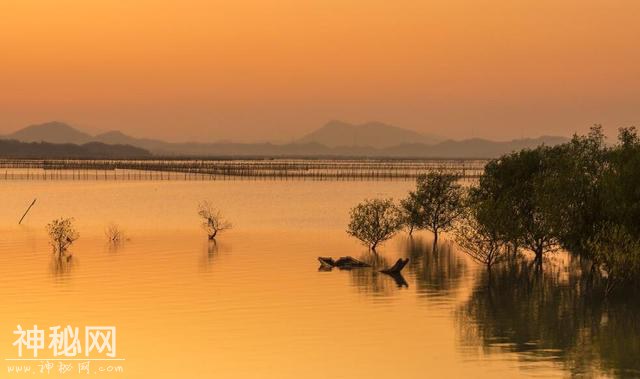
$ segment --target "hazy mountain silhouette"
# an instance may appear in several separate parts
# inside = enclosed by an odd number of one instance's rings
[[[499,142],[476,138],[457,141],[451,140],[428,143],[422,142],[438,137],[422,135],[418,133],[379,123],[372,123],[361,125],[354,125],[333,121],[295,142],[288,144],[219,142],[215,143],[173,143],[152,139],[135,138],[118,131],[113,131],[93,136],[75,129],[68,125],[56,122],[30,126],[2,138],[7,138],[30,142],[35,141],[74,143],[99,142],[104,146],[117,145],[128,145],[138,147],[158,156],[213,157],[335,157],[446,158],[494,158],[509,152],[526,148],[532,148],[543,144],[551,146],[568,141],[565,137],[546,136]],[[378,146],[363,145],[364,141]],[[357,140],[353,146],[354,135]]]
[[[404,144],[392,147],[384,150],[387,156],[400,157],[426,157],[449,158],[494,158],[511,152],[529,148],[534,148],[541,145],[554,146],[568,141],[568,138],[555,136],[543,136],[538,138],[531,138],[519,139],[508,141],[493,141],[477,138],[458,141],[448,140],[434,145],[428,146],[421,144]]]
[[[109,145],[97,142],[90,142],[82,145],[72,144],[57,144],[45,142],[22,142],[15,140],[0,140],[0,157],[13,158],[82,158],[106,159],[145,158],[152,156],[149,151],[136,147],[125,145]]]
[[[94,138],[89,134],[80,131],[64,123],[54,121],[41,124],[31,125],[3,137],[5,139],[12,139],[24,142],[39,142],[62,143],[67,143],[82,144],[90,141]]]
[[[92,138],[95,141],[110,144],[117,144],[137,146],[152,151],[161,151],[169,146],[173,144],[164,141],[151,139],[137,138],[129,136],[119,131],[110,131],[105,133],[99,134]]]
[[[430,145],[442,141],[443,138],[433,135],[429,135],[421,134],[417,132],[378,122],[373,122],[357,125],[335,120],[329,122],[322,127],[310,133],[296,141],[298,143],[318,143],[328,147],[355,146],[366,146],[376,148],[386,148],[406,143],[420,143]]]

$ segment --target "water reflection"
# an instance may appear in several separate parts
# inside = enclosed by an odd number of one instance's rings
[[[370,265],[372,267],[356,268],[349,270],[350,277],[352,286],[353,286],[364,292],[386,296],[391,296],[396,288],[408,287],[408,283],[400,273],[392,275],[379,272],[379,270],[390,267],[389,260],[381,254],[367,253],[358,257],[357,259]]]
[[[59,257],[57,255],[53,255],[50,260],[49,269],[51,276],[59,280],[63,280],[69,277],[77,259],[70,255]]]
[[[383,274],[393,279],[396,284],[396,286],[400,288],[404,287],[408,288],[408,286],[409,286],[404,277],[401,273],[397,272],[399,273],[385,273]]]
[[[568,264],[546,265],[544,273],[540,273],[529,262],[515,261],[494,268],[491,273],[482,269],[474,290],[469,299],[457,312],[458,329],[464,346],[480,345],[485,353],[508,351],[519,353],[521,359],[558,361],[574,375],[591,374],[594,369],[621,376],[640,375],[640,303],[629,298],[621,299],[605,299],[603,287],[590,281],[586,265],[576,259],[569,259]]]
[[[201,271],[206,272],[210,271],[213,265],[219,258],[221,254],[228,252],[231,250],[230,246],[224,243],[219,242],[215,240],[209,240],[207,239],[204,243],[203,249],[204,253],[201,255],[199,263],[200,269]]]
[[[459,288],[463,277],[466,271],[466,262],[463,257],[455,253],[451,243],[445,241],[439,242],[435,250],[432,242],[419,236],[414,236],[407,239],[404,243],[403,249],[406,255],[409,259],[408,268],[411,273],[416,276],[416,284],[418,293],[432,293],[447,294]]]
[[[116,254],[122,249],[125,244],[125,240],[120,240],[118,241],[111,241],[106,243],[106,249],[109,254]]]

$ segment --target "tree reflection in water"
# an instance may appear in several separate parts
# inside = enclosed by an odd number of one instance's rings
[[[410,287],[402,273],[386,274],[378,271],[390,267],[390,260],[379,254],[366,253],[356,258],[363,262],[368,263],[371,267],[348,269],[352,286],[356,287],[358,290],[376,295],[389,297],[393,295],[394,289],[401,288],[407,288]]]
[[[219,242],[215,240],[209,240],[207,239],[204,243],[204,248],[203,246],[204,254],[200,255],[199,262],[200,272],[210,272],[214,263],[218,260],[220,256],[225,254],[231,251],[231,247],[224,243]]]
[[[527,261],[518,260],[494,267],[490,273],[482,269],[470,298],[455,313],[462,341],[465,346],[481,345],[485,353],[507,350],[518,353],[522,359],[541,360],[551,360],[561,362],[573,375],[590,374],[597,370],[620,376],[640,375],[640,305],[637,296],[614,299],[605,299],[603,285],[589,280],[589,265],[568,257],[568,264],[547,265],[542,274]]]
[[[64,281],[69,277],[76,262],[76,258],[74,258],[72,254],[67,256],[61,257],[52,256],[49,265],[49,269],[51,276],[58,280]]]
[[[467,267],[465,259],[460,254],[456,254],[450,242],[440,241],[435,250],[432,242],[418,236],[414,236],[407,239],[404,245],[404,250],[409,260],[407,268],[416,278],[416,285],[418,294],[444,295],[448,295],[459,288],[465,275]]]

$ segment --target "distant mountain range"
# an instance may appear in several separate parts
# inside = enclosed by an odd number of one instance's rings
[[[425,135],[412,131],[380,123],[370,123],[359,125],[354,125],[338,121],[331,121],[319,129],[290,144],[252,143],[173,143],[153,139],[135,138],[118,131],[113,131],[93,136],[60,122],[32,125],[0,138],[28,142],[38,142],[84,144],[97,142],[102,144],[127,146],[143,149],[157,156],[228,157],[369,157],[414,158],[493,158],[509,152],[541,145],[555,145],[568,141],[565,137],[547,136],[500,142],[476,138],[457,141],[444,139],[434,135]]]
[[[404,144],[413,143],[432,145],[443,141],[444,138],[434,135],[428,135],[386,124],[377,122],[373,122],[357,125],[347,123],[340,121],[331,121],[320,128],[308,134],[297,141],[298,144],[317,143],[332,148],[349,146],[366,147],[370,147],[380,149],[385,149]]]

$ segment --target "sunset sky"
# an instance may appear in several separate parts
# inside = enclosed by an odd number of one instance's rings
[[[333,119],[355,122],[374,120],[453,138],[476,137],[506,139],[547,134],[568,135],[576,131],[585,132],[592,123],[602,123],[611,134],[620,126],[640,125],[640,0],[393,0],[301,0],[289,1],[241,0],[225,1],[203,0],[4,0],[0,2],[0,133],[7,133],[27,125],[54,120],[64,121],[92,132],[119,129],[131,135],[183,140],[291,141]]]

